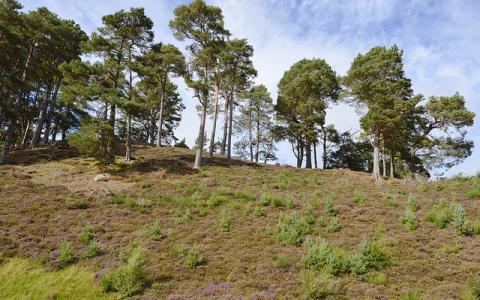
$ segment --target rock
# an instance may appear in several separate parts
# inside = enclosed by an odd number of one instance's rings
[[[101,181],[108,181],[110,179],[110,175],[108,174],[98,174],[92,179],[96,182]]]
[[[100,199],[104,199],[109,196],[113,195],[113,191],[112,193],[110,190],[105,187],[101,187],[89,193],[89,197],[91,198]]]

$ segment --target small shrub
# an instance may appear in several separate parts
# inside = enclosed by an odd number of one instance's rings
[[[410,292],[405,293],[401,295],[401,300],[422,300],[422,297],[420,293],[416,292],[408,291]]]
[[[337,212],[334,207],[334,201],[333,196],[327,197],[324,204],[324,211],[327,216],[336,216],[337,214]]]
[[[480,299],[480,277],[476,276],[472,276],[467,279],[466,283],[466,287],[464,291],[463,298],[463,299],[468,300],[473,300]]]
[[[353,193],[352,198],[354,203],[356,203],[358,205],[362,205],[364,204],[366,199],[365,198],[363,195],[356,190]]]
[[[386,274],[382,272],[377,272],[379,273],[371,273],[368,275],[366,279],[369,283],[377,285],[386,285],[388,281],[387,278]]]
[[[336,248],[331,247],[325,239],[319,238],[315,241],[308,241],[306,245],[306,255],[302,259],[303,264],[308,268],[313,270],[320,271],[325,271],[330,273],[336,276],[350,272],[350,257],[342,249]]]
[[[85,244],[87,244],[93,237],[93,229],[91,225],[87,224],[87,225],[83,227],[82,231],[77,239],[81,242]]]
[[[460,244],[456,243],[454,244],[444,245],[438,250],[441,252],[447,254],[455,254],[459,252],[459,251],[463,249],[463,248]]]
[[[204,259],[196,245],[195,244],[188,252],[185,261],[185,265],[191,268],[197,269],[196,268],[204,263]]]
[[[352,258],[352,272],[356,274],[364,274],[370,271],[375,270],[381,270],[391,265],[391,259],[389,255],[384,252],[374,244],[371,243],[365,240],[363,240],[359,245],[357,251]]]
[[[299,246],[303,241],[304,236],[310,232],[310,228],[308,223],[304,217],[298,217],[295,212],[289,215],[281,215],[278,222],[277,226],[276,239],[286,244],[297,246]]]
[[[220,230],[224,232],[229,232],[230,230],[231,223],[231,219],[227,212],[225,211],[223,211],[217,224]]]
[[[312,270],[307,270],[302,273],[302,285],[304,292],[309,299],[323,299],[335,293],[336,287],[334,280],[332,279],[330,275],[324,273],[320,273]]]
[[[128,195],[116,194],[109,197],[105,200],[107,204],[109,204],[120,205],[125,204],[127,199],[130,198]]]
[[[216,193],[212,194],[207,201],[207,206],[210,208],[218,207],[219,206],[226,202],[227,200],[226,196]]]
[[[121,265],[104,275],[101,279],[101,284],[105,292],[112,291],[119,292],[122,296],[129,297],[143,290],[145,282],[145,274],[144,270],[145,264],[145,257],[144,250],[138,246],[129,250],[123,260],[125,261]]]
[[[271,204],[272,200],[272,198],[270,194],[264,192],[261,197],[260,200],[260,205],[265,206],[269,206]]]
[[[263,207],[256,207],[254,211],[255,215],[255,216],[259,217],[263,217],[267,216],[267,213],[265,208]]]
[[[463,235],[467,235],[469,234],[471,229],[469,225],[469,223],[466,217],[465,209],[463,207],[460,203],[454,203],[452,206],[452,223],[454,227],[458,234]]]
[[[416,229],[417,227],[417,219],[415,213],[408,207],[405,212],[401,219],[402,224],[404,224],[408,231],[412,231]]]
[[[242,190],[244,189],[235,191],[234,195],[235,197],[236,198],[243,202],[247,202],[254,201],[257,199],[257,195],[253,191],[249,190]]]
[[[387,206],[394,207],[398,207],[399,205],[399,201],[396,199],[390,197],[386,197],[384,200],[384,202]]]
[[[191,209],[190,208],[186,208],[182,214],[178,215],[176,219],[175,220],[177,224],[182,224],[186,223],[191,220],[193,219],[193,214]]]
[[[416,198],[412,195],[414,194],[409,194],[408,200],[407,203],[408,208],[413,212],[414,212],[418,210],[418,206],[416,200]]]
[[[439,204],[427,212],[425,219],[430,222],[434,223],[434,224],[437,228],[442,229],[446,228],[451,221],[452,219],[452,211],[451,206],[448,205],[446,201],[442,200]]]
[[[140,183],[140,187],[143,189],[147,189],[153,186],[153,185],[154,184],[149,181],[143,181]]]
[[[327,220],[325,219],[327,218],[322,217],[318,217],[316,221],[316,224],[321,227],[326,227],[328,224]]]
[[[164,235],[161,226],[160,222],[158,219],[150,226],[149,230],[150,236],[152,239],[157,241],[163,239]]]
[[[187,248],[185,244],[174,244],[170,249],[170,253],[174,256],[179,256],[185,253],[186,249]]]
[[[476,184],[468,188],[465,192],[465,197],[468,199],[480,199],[480,185],[478,184]]]
[[[91,119],[83,122],[77,132],[68,136],[68,144],[78,149],[81,155],[94,157],[99,163],[107,165],[112,163],[115,161],[114,150],[114,130],[107,122],[95,119]]]
[[[95,240],[91,240],[84,252],[83,255],[84,257],[88,258],[92,258],[101,254],[102,250],[101,244],[97,241]]]
[[[472,229],[473,233],[477,235],[480,234],[480,221],[475,221],[472,225]]]
[[[77,209],[87,209],[89,206],[88,202],[83,198],[78,198],[74,199],[74,208]]]
[[[330,221],[328,225],[327,226],[327,230],[330,232],[337,232],[341,230],[341,225],[336,217],[333,217]]]
[[[276,267],[280,269],[287,269],[291,267],[294,263],[294,261],[290,256],[286,255],[278,255],[275,260],[276,264]]]
[[[75,261],[75,256],[73,250],[73,249],[68,241],[64,241],[60,243],[59,248],[59,262],[63,265],[67,265]]]
[[[274,207],[279,207],[294,208],[293,200],[289,197],[288,198],[278,197],[271,197],[271,202],[273,203]]]

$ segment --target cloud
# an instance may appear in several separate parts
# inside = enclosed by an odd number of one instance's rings
[[[480,2],[473,0],[445,1],[403,0],[302,0],[208,0],[213,4],[221,7],[225,16],[225,24],[235,37],[246,38],[255,49],[254,62],[259,74],[256,82],[266,84],[272,96],[276,98],[277,84],[284,72],[299,59],[316,57],[323,58],[342,76],[346,73],[354,57],[377,45],[397,45],[404,50],[405,72],[412,81],[415,92],[429,95],[450,95],[457,91],[465,96],[468,108],[480,114],[480,102],[476,100],[480,92],[480,57],[477,52],[480,47]],[[91,32],[101,24],[101,16],[118,10],[141,5],[154,22],[157,40],[174,43],[183,48],[173,37],[168,26],[175,7],[188,1],[125,0],[100,1],[29,0],[24,2],[27,10],[40,6],[46,6],[64,18],[70,18],[79,22],[86,31]],[[178,81],[187,108],[177,134],[180,138],[186,137],[189,144],[193,144],[197,134],[198,119],[195,107],[197,102],[182,82]],[[359,127],[358,117],[350,106],[340,105],[328,110],[327,121],[333,123],[341,130],[355,130]],[[475,173],[480,163],[480,148],[476,148],[472,156],[462,164],[452,169],[449,174],[456,172]],[[284,143],[280,145],[279,157],[281,163],[295,163],[289,146]],[[480,128],[478,116],[475,125],[470,131],[469,136],[480,146]]]

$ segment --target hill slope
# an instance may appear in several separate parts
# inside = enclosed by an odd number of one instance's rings
[[[464,208],[471,225],[480,218],[479,201],[474,199],[479,195],[477,178],[418,184],[402,180],[387,180],[382,186],[375,185],[367,174],[343,170],[298,170],[290,167],[260,166],[241,161],[229,162],[222,158],[206,159],[204,168],[199,173],[191,169],[194,156],[191,150],[135,146],[136,161],[129,165],[120,163],[100,171],[94,161],[76,156],[72,149],[43,149],[33,152],[18,152],[13,155],[14,165],[0,166],[0,257],[25,257],[42,261],[47,269],[61,268],[58,248],[62,241],[69,241],[78,266],[96,274],[97,279],[121,263],[120,255],[134,245],[140,245],[146,253],[146,267],[145,290],[136,296],[174,299],[211,298],[223,299],[244,297],[248,299],[305,298],[326,295],[333,298],[371,298],[386,299],[417,295],[432,299],[459,298],[469,292],[468,279],[480,272],[479,250],[480,240],[475,234],[460,235],[455,228],[449,202],[458,201]],[[331,265],[310,272],[302,257],[306,254],[306,243],[319,237],[325,238],[332,249],[337,249],[347,257],[354,257],[359,244],[365,239],[390,257],[390,264],[362,272],[332,272]],[[84,258],[86,243],[79,240],[79,236],[88,224],[93,234],[87,239],[95,239],[102,245],[103,253],[92,258]],[[407,207],[410,193],[410,203],[417,220],[417,228],[410,231],[401,221]],[[191,248],[197,249],[205,261],[193,269],[185,264]],[[290,218],[294,214],[309,230],[299,230]],[[448,211],[444,227],[439,221],[442,210]],[[282,225],[278,226],[280,216],[284,216]],[[299,238],[292,242],[291,236]]]

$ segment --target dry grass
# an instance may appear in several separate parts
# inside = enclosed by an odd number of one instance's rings
[[[457,200],[464,206],[469,220],[480,219],[480,201],[465,199],[465,191],[470,185],[469,181],[453,180],[439,184],[426,183],[421,186],[401,180],[389,180],[380,186],[373,184],[367,174],[342,170],[300,170],[286,167],[260,166],[237,160],[230,162],[222,158],[205,159],[205,167],[199,172],[193,171],[193,151],[182,149],[136,146],[134,154],[136,160],[128,165],[120,163],[102,171],[91,160],[77,157],[72,149],[65,149],[57,156],[49,154],[47,149],[36,156],[29,152],[16,152],[13,157],[14,165],[0,166],[0,255],[42,258],[48,268],[58,266],[58,244],[65,240],[70,242],[78,259],[76,264],[94,269],[98,276],[119,265],[119,254],[133,243],[141,244],[146,251],[148,281],[143,295],[171,299],[206,298],[303,298],[304,291],[301,283],[303,268],[299,262],[306,248],[283,244],[275,239],[276,225],[280,215],[295,212],[300,216],[308,214],[314,218],[307,240],[321,236],[333,245],[352,252],[363,239],[373,241],[393,256],[393,266],[381,271],[386,280],[372,280],[374,275],[347,275],[334,278],[337,288],[331,298],[398,298],[412,290],[433,299],[458,298],[462,295],[466,279],[480,272],[478,253],[480,242],[478,236],[458,236],[453,228],[440,229],[425,220],[425,214],[442,199]],[[102,245],[102,255],[92,258],[82,257],[86,245],[77,239],[86,224],[93,227],[93,238]],[[409,233],[400,220],[407,206],[409,193],[414,195],[419,208],[416,213],[419,228]],[[328,223],[332,217],[324,215],[324,202],[334,192],[334,206],[342,230],[334,232],[316,222],[319,218]],[[293,208],[270,205],[263,207],[266,216],[257,216],[261,196],[265,193],[280,198],[293,200]],[[194,270],[185,265],[186,253],[195,245],[206,261]],[[102,197],[110,192],[131,199],[124,204],[108,204]],[[227,212],[231,222],[228,231],[219,230],[218,221]],[[157,219],[162,232],[162,239],[152,239],[150,229]],[[109,181],[94,182],[92,178],[101,171],[111,174]],[[83,209],[76,209],[72,201],[84,198],[89,205]],[[278,257],[289,257],[291,261],[286,268],[278,268]],[[451,244],[460,245],[456,251],[442,251]],[[385,199],[397,199],[398,206],[386,205]],[[220,200],[218,205],[207,205],[212,197]],[[362,195],[362,201],[351,195]]]

